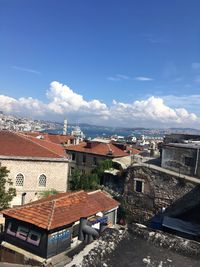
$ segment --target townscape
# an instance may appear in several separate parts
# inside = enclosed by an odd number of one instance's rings
[[[0,267],[181,267],[198,267],[200,259],[200,80],[200,0],[176,0],[170,1],[150,0],[58,0],[0,0]]]
[[[63,266],[73,260],[73,255],[77,253],[83,249],[82,245],[90,244],[105,234],[106,228],[123,232],[122,239],[126,236],[127,226],[130,231],[141,233],[140,225],[151,231],[163,232],[163,235],[171,234],[199,243],[199,217],[197,212],[199,205],[199,194],[200,160],[199,156],[200,140],[200,135],[178,134],[170,134],[162,138],[152,138],[148,141],[143,135],[138,138],[132,136],[125,139],[120,136],[100,137],[87,140],[80,128],[76,127],[69,133],[66,119],[63,125],[63,134],[54,134],[37,131],[16,131],[0,130],[0,153],[1,171],[9,183],[5,184],[5,190],[12,189],[9,203],[1,203],[1,261],[27,264],[48,266],[52,264],[56,266],[58,260],[63,263]],[[198,248],[195,256],[199,255],[200,250]]]

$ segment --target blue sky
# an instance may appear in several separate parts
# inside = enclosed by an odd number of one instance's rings
[[[153,0],[64,0],[55,1],[49,0],[22,0],[18,1],[0,0],[0,109],[5,112],[42,118],[51,118],[61,121],[66,117],[73,121],[88,122],[107,125],[168,127],[169,126],[189,126],[200,128],[199,118],[200,114],[200,20],[199,16],[200,0],[171,0],[167,1]]]

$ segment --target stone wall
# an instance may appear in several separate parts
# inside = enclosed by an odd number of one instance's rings
[[[25,203],[32,201],[37,199],[41,191],[53,188],[61,192],[67,192],[68,170],[68,162],[57,161],[37,161],[31,160],[33,161],[27,160],[8,160],[2,159],[0,162],[1,165],[6,167],[10,171],[7,178],[10,178],[13,183],[13,187],[17,188],[16,189],[17,195],[12,201],[11,205],[21,205],[22,193],[26,193],[25,199]],[[24,178],[24,185],[19,187],[15,185],[15,181],[16,177],[19,173],[23,174]],[[40,174],[44,174],[47,178],[46,187],[39,187],[38,181]]]
[[[143,223],[149,220],[151,217],[170,205],[176,200],[180,198],[188,192],[192,190],[195,185],[188,181],[184,179],[174,175],[168,174],[159,170],[156,170],[150,167],[136,165],[129,168],[125,183],[123,201],[122,206],[125,208],[128,215],[128,219],[131,221]],[[143,181],[144,191],[141,193],[135,191],[135,179],[139,179]]]

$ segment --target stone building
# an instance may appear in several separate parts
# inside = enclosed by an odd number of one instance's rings
[[[88,173],[97,166],[99,162],[103,160],[110,159],[125,157],[130,156],[127,152],[113,144],[109,141],[104,142],[102,141],[86,141],[88,142],[83,142],[77,145],[70,146],[66,147],[66,151],[69,155],[70,157],[69,168],[70,175],[72,173],[75,168],[77,168],[83,173]]]
[[[24,204],[37,199],[42,191],[53,188],[60,192],[67,192],[68,176],[68,159],[66,154],[64,148],[60,145],[20,133],[4,131],[0,131],[0,164],[9,170],[8,178],[13,182],[13,187],[15,187],[17,195],[13,200],[11,206]]]
[[[150,219],[156,214],[161,212],[175,201],[180,198],[193,189],[196,184],[200,183],[200,180],[196,178],[185,177],[185,176],[175,172],[169,171],[160,167],[147,164],[136,164],[129,168],[125,183],[124,189],[123,200],[123,205],[127,212],[129,219],[133,221],[142,223],[146,222]]]

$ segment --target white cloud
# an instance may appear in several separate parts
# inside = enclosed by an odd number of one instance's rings
[[[188,110],[192,110],[192,111],[197,113],[198,114],[200,110],[199,111],[200,101],[200,95],[196,94],[197,95],[190,95],[176,96],[172,95],[164,96],[163,98],[166,104],[172,107],[180,108],[183,107]]]
[[[86,101],[83,97],[83,96],[76,93],[66,85],[64,85],[56,81],[55,81],[50,84],[50,88],[47,92],[47,95],[50,101],[48,105],[49,110],[53,112],[60,113],[60,114],[69,113],[76,113],[80,112],[82,116],[84,113],[88,113],[94,116],[95,115],[101,116],[102,115],[104,116],[108,114],[108,109],[106,105],[98,100],[95,99],[90,101]]]
[[[136,77],[135,76],[135,80],[140,81],[153,81],[154,79],[150,77],[140,76]]]
[[[122,74],[116,74],[116,75],[108,77],[107,79],[111,81],[117,81],[128,80],[131,78],[129,76]]]
[[[14,99],[14,98],[3,95],[0,95],[0,110],[4,111],[6,113],[14,113],[14,114],[30,116],[30,115],[39,116],[43,116],[45,115],[47,110],[47,106],[43,103],[40,101],[36,99],[31,98],[33,97]]]
[[[172,95],[164,96],[163,98],[166,102],[168,105],[173,106],[183,106],[187,108],[190,107],[197,105],[199,108],[200,102],[200,94],[196,94],[194,95],[190,95],[176,96]]]
[[[168,38],[165,36],[158,36],[154,34],[143,34],[143,35],[147,41],[153,44],[157,44],[168,43],[170,42],[169,38]]]
[[[137,121],[143,121],[149,125],[160,124],[165,125],[174,124],[189,123],[197,121],[198,117],[193,113],[189,113],[186,109],[182,108],[177,109],[173,109],[164,104],[163,98],[152,96],[145,100],[136,101],[131,104],[127,104],[114,101],[113,103],[112,112],[115,116],[127,123]]]
[[[130,78],[129,76],[122,74],[117,74],[116,76],[120,78],[121,79],[126,80]]]
[[[178,98],[172,103],[173,96],[169,96],[164,98],[152,96],[143,100],[138,100],[131,103],[125,103],[114,100],[111,106],[108,106],[104,103],[96,99],[87,100],[81,95],[75,92],[67,86],[56,81],[51,83],[49,88],[46,93],[49,102],[46,104],[36,99],[30,98],[32,97],[15,99],[11,97],[0,95],[0,110],[5,111],[3,112],[18,114],[26,116],[27,115],[39,118],[62,120],[65,116],[71,121],[86,122],[96,124],[134,127],[135,126],[158,127],[181,126],[192,126],[200,129],[200,120],[197,115],[188,111],[185,107],[187,97]],[[200,95],[197,102],[200,103]],[[170,103],[170,99],[172,104],[166,104],[166,102]],[[191,99],[195,99],[194,95]],[[175,101],[177,101],[177,105],[175,105]]]
[[[11,68],[15,69],[20,71],[27,72],[39,75],[42,73],[38,71],[33,69],[27,68],[16,66],[12,66]]]

